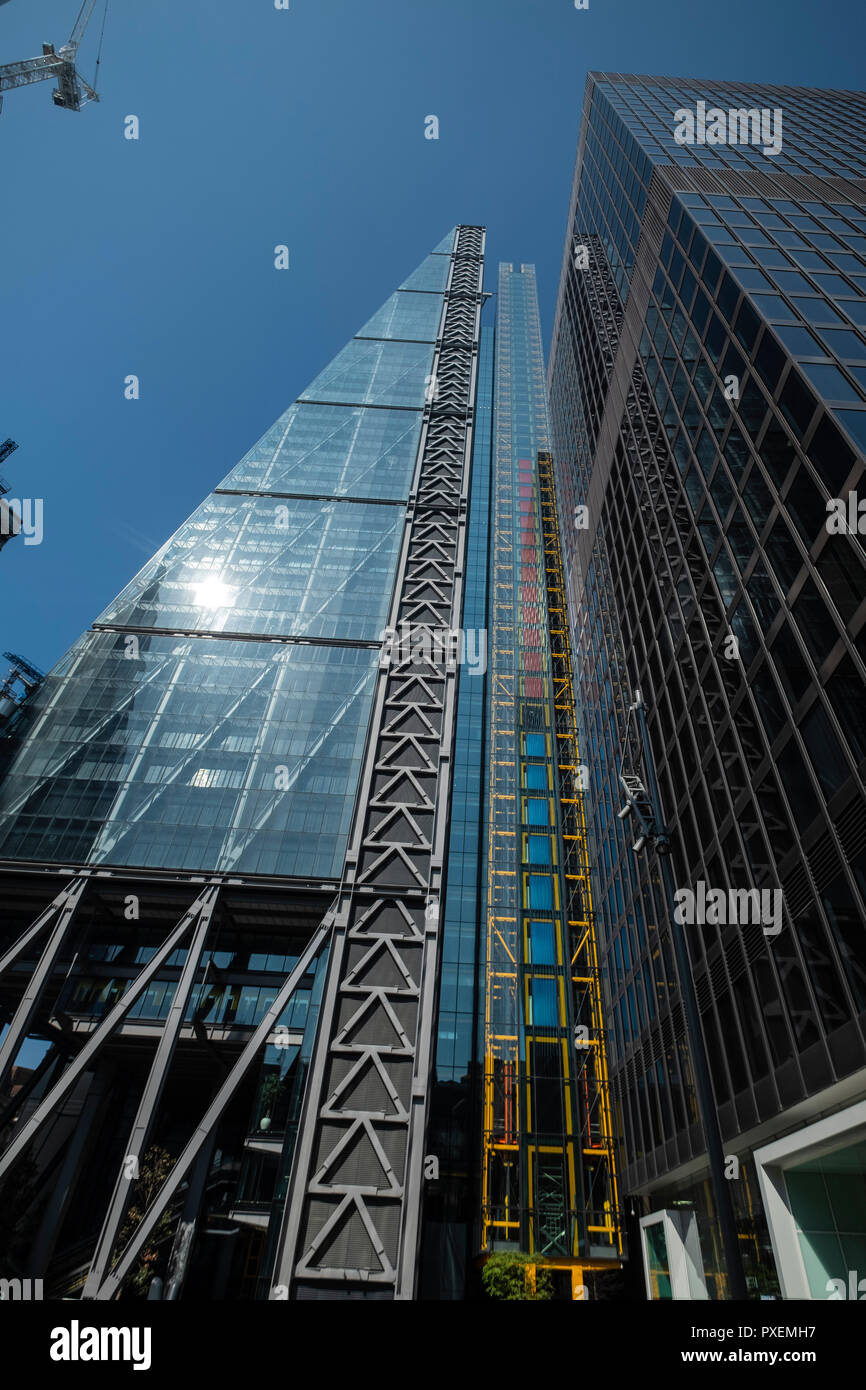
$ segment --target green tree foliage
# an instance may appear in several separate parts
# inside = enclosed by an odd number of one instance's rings
[[[118,1258],[134,1233],[176,1162],[167,1151],[157,1146],[151,1146],[143,1156],[126,1220],[117,1244]],[[162,1215],[141,1253],[138,1262],[124,1283],[123,1292],[137,1298],[146,1298],[151,1281],[156,1273],[161,1247],[172,1233],[172,1218],[167,1210]]]
[[[553,1298],[553,1281],[549,1270],[538,1261],[538,1257],[522,1252],[499,1251],[489,1256],[482,1270],[482,1283],[488,1298],[499,1300],[548,1300]]]

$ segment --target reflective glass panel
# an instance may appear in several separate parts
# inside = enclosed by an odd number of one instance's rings
[[[447,283],[451,262],[450,255],[430,254],[401,285],[399,289],[419,291],[443,291]]]
[[[228,489],[403,499],[408,494],[418,446],[421,417],[420,412],[354,408],[332,405],[307,405],[294,403],[224,480],[220,487]]]
[[[346,345],[313,381],[303,394],[302,400],[419,407],[423,405],[433,358],[433,344],[418,344],[356,339]]]
[[[376,640],[385,624],[403,526],[403,507],[351,502],[241,497],[215,494],[208,498],[97,620],[126,627],[156,627],[189,630]]]
[[[91,632],[84,635],[44,681],[29,706],[22,745],[0,790],[0,856],[32,859],[246,873],[329,876],[340,873],[365,739],[377,658],[377,650],[144,635],[132,645],[123,633]]]
[[[358,337],[393,339],[417,339],[431,341],[436,339],[441,315],[442,298],[437,295],[407,292],[395,292],[359,331]]]

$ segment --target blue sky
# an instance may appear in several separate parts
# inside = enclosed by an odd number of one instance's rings
[[[488,225],[488,288],[500,259],[537,264],[545,337],[550,333],[585,76],[589,68],[855,88],[863,86],[863,8],[853,0],[735,0],[713,7],[659,0],[591,0],[587,12],[564,0],[295,0],[288,12],[276,11],[272,0],[110,0],[99,103],[76,115],[53,107],[49,82],[6,94],[0,118],[3,178],[0,297],[4,360],[0,384],[0,440],[11,434],[21,446],[2,468],[14,495],[44,498],[46,535],[38,547],[13,541],[0,554],[0,644],[48,668],[441,236],[458,220]],[[11,0],[0,7],[0,63],[37,55],[43,41],[64,42],[80,0]],[[80,65],[90,79],[103,0],[99,0]],[[123,382],[129,372],[141,377],[141,400],[124,401]],[[273,269],[273,247],[290,246],[291,270]],[[123,140],[126,115],[141,119],[140,141]],[[439,116],[440,140],[424,140],[424,118]]]

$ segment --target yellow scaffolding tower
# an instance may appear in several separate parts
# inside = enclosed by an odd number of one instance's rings
[[[485,978],[482,1198],[482,1249],[522,1245],[544,1257],[546,1266],[571,1270],[573,1297],[582,1297],[585,1271],[614,1267],[623,1250],[583,801],[584,782],[579,765],[570,650],[552,464],[549,453],[518,466],[529,471],[515,475],[513,462],[504,449],[497,457],[494,474],[492,632],[488,866]],[[528,916],[532,915],[522,822],[524,790],[520,743],[520,700],[530,687],[524,675],[531,668],[536,709],[542,710],[556,812],[550,827],[552,910],[545,914],[554,927],[556,968],[548,972],[557,1025],[535,1028],[532,1008]],[[533,1059],[545,1050],[548,1065],[555,1049],[562,1096],[562,1136],[555,1144],[537,1136],[541,1124],[533,1113]],[[572,1229],[549,1255],[542,1221],[545,1180],[557,1222],[556,1202],[567,1204]],[[515,493],[523,499],[517,513]]]
[[[588,777],[579,757],[570,638],[552,455],[542,451],[538,459],[555,714],[564,869],[568,900],[568,924],[572,947],[571,963],[576,1031],[580,1029],[578,1059],[582,1061],[577,1088],[584,1102],[581,1140],[587,1190],[588,1233],[614,1244],[621,1255],[622,1247],[615,1150],[596,937],[592,907],[588,844],[583,794]]]

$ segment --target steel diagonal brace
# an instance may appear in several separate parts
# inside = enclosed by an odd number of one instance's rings
[[[138,1172],[138,1163],[145,1150],[152,1123],[163,1092],[169,1069],[194,983],[219,890],[215,888],[212,895],[201,907],[196,928],[159,1042],[124,1153],[122,1164],[82,1294],[85,1299],[94,1297],[105,1274]],[[135,1158],[135,1164],[127,1164],[130,1157]]]
[[[333,906],[326,915],[234,1064],[198,1126],[116,1264],[92,1297],[104,1302],[112,1299],[127,1276],[149,1237],[236,1093],[246,1074],[313,960],[328,942],[334,918]]]
[[[64,888],[15,942],[0,958],[0,977],[11,967],[50,922],[55,912],[62,907],[79,882],[87,881],[82,878],[73,880]]]
[[[28,980],[22,999],[10,1024],[8,1033],[0,1051],[0,1094],[5,1090],[5,1083],[40,1001],[68,928],[87,882],[85,876],[72,881],[0,961],[0,974],[15,960],[49,923],[55,914],[60,914],[35,970]]]
[[[218,890],[214,887],[209,887],[203,891],[140,974],[132,982],[122,998],[116,1003],[74,1060],[38,1106],[29,1120],[24,1124],[0,1159],[0,1178],[5,1174],[74,1085],[106,1041],[182,940],[204,905]]]

